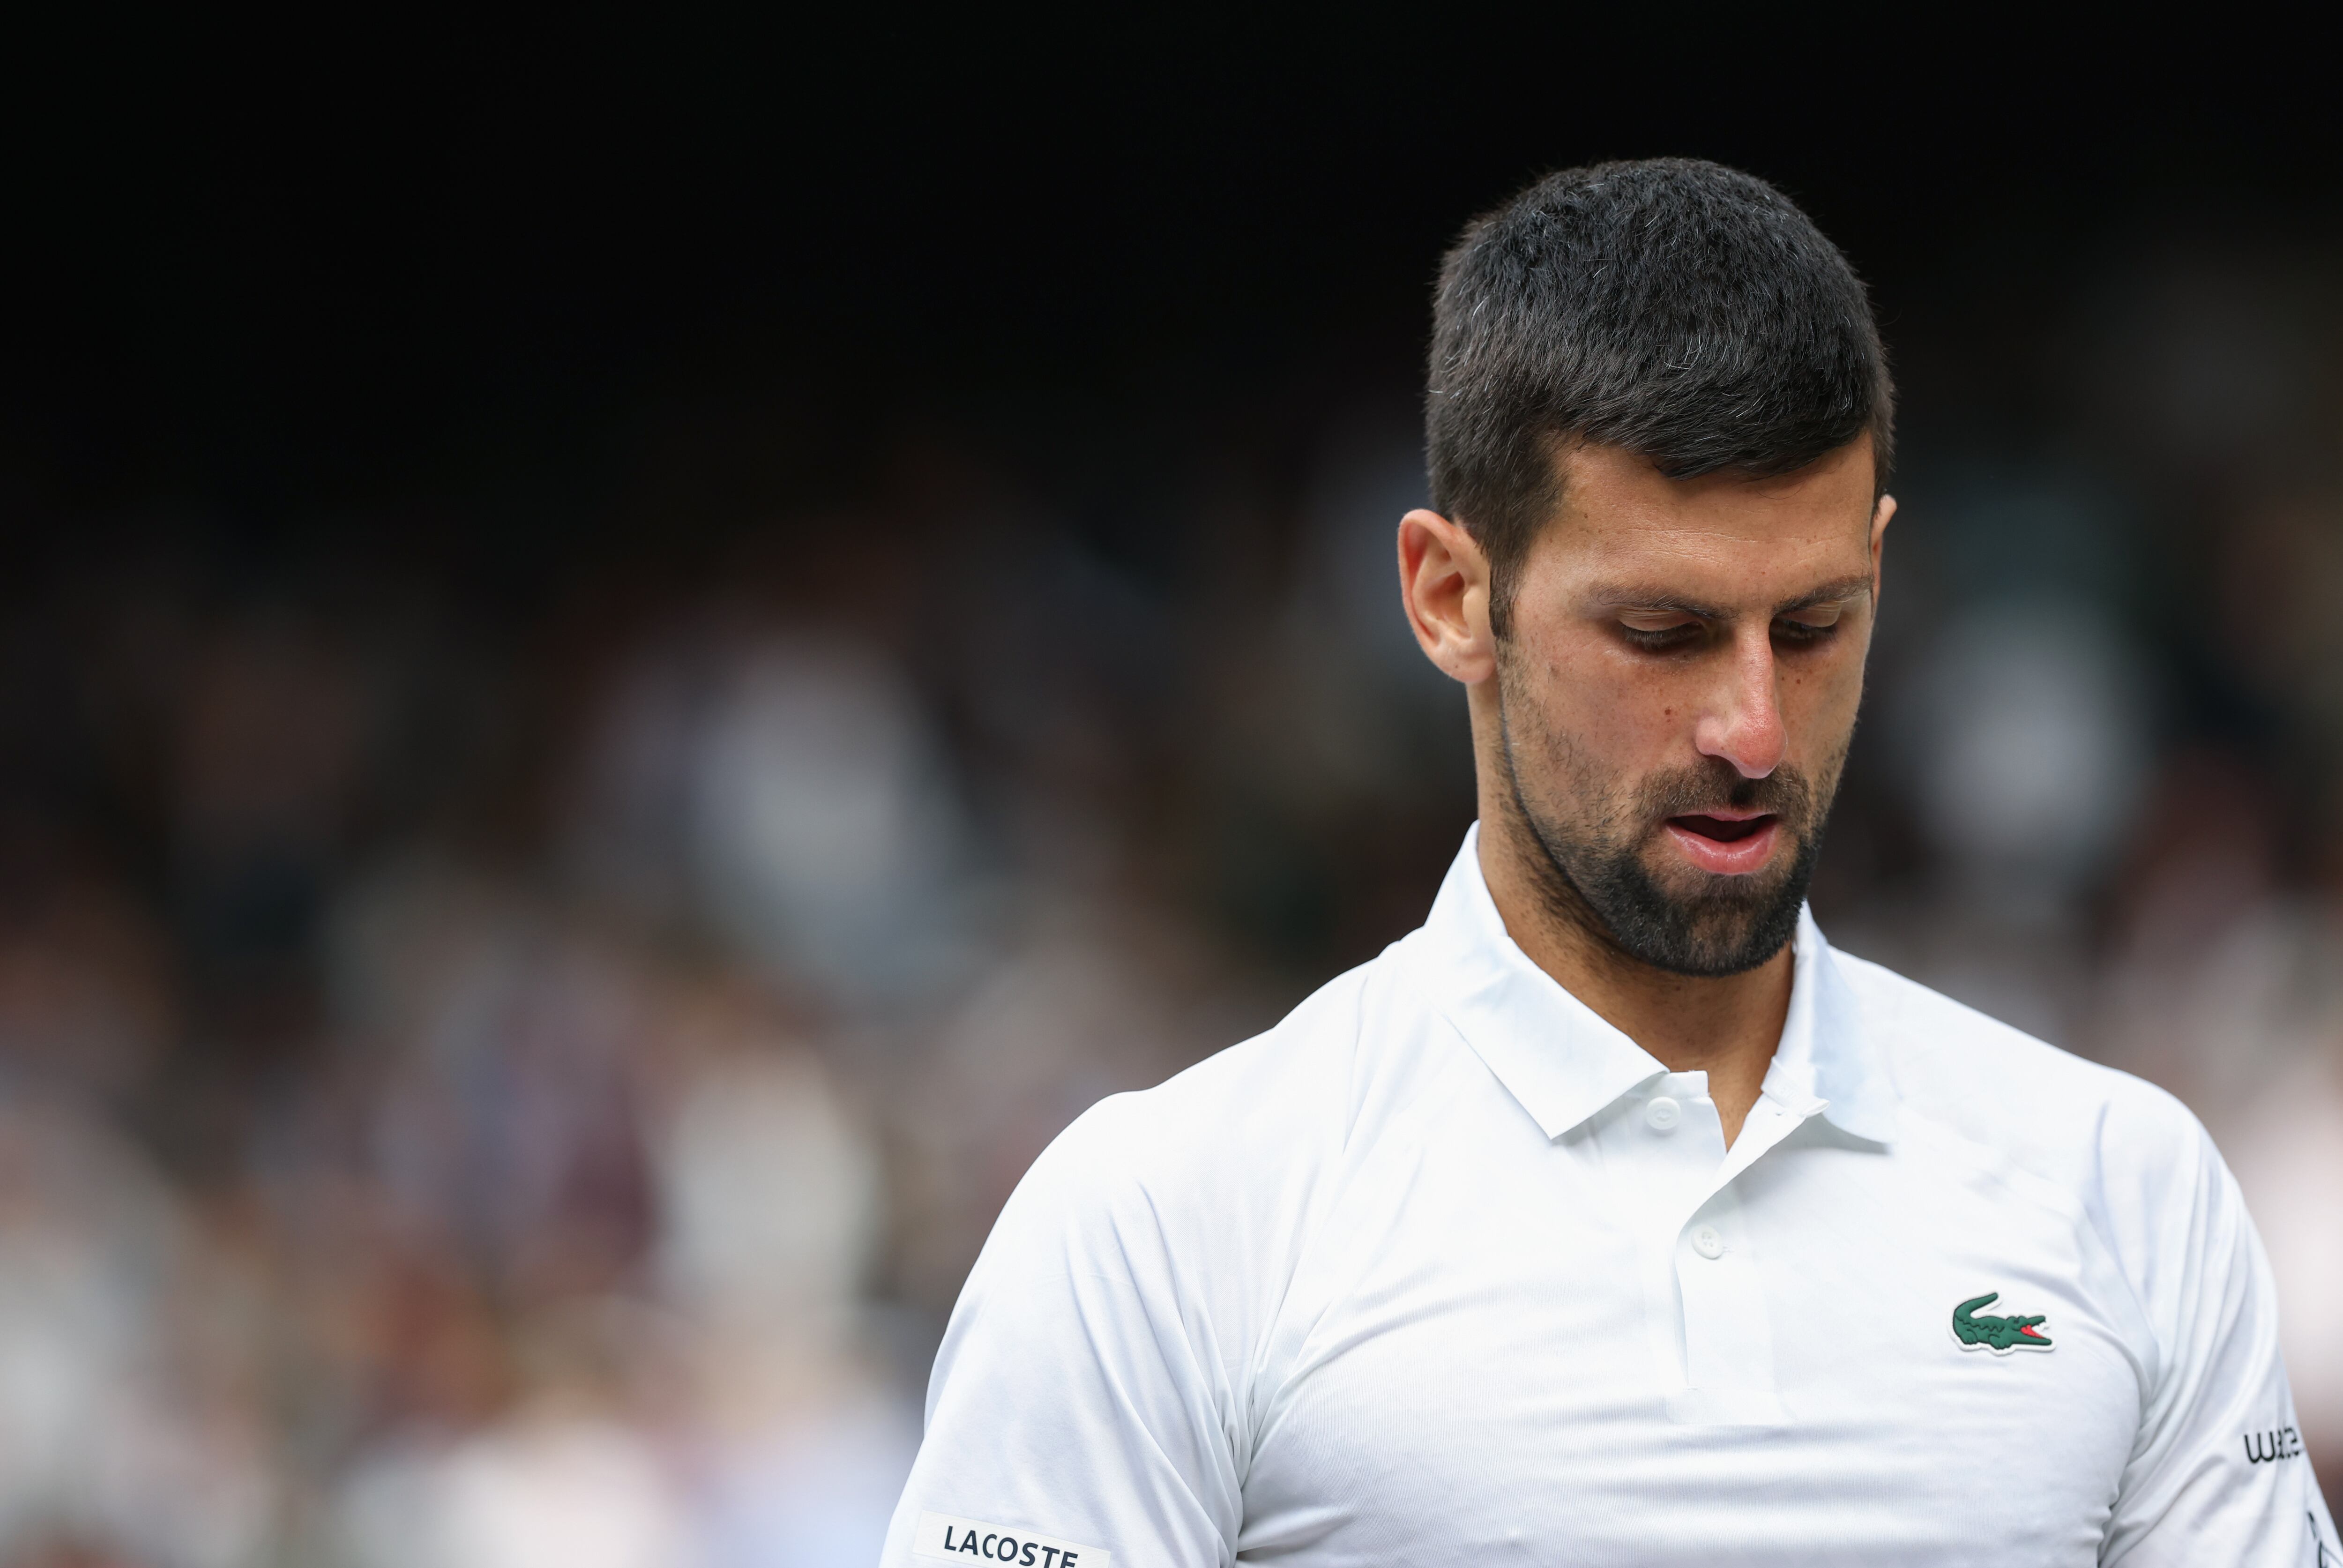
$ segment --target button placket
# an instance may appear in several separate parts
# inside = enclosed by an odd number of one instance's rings
[[[1645,1304],[1645,1324],[1656,1382],[1664,1388],[1682,1385],[1684,1355],[1682,1299],[1676,1278],[1684,1225],[1713,1191],[1715,1172],[1725,1153],[1721,1128],[1707,1100],[1705,1074],[1689,1073],[1655,1076],[1607,1122],[1601,1139],[1604,1171],[1622,1220],[1633,1229]]]
[[[1737,1177],[1788,1136],[1821,1102],[1788,1107],[1769,1095],[1762,1096],[1729,1151],[1718,1143],[1717,1161],[1667,1235],[1667,1270],[1675,1300],[1677,1340],[1669,1349],[1680,1380],[1666,1399],[1671,1420],[1694,1424],[1776,1424],[1785,1419],[1775,1387],[1775,1363],[1769,1309],[1760,1261],[1749,1250]],[[1686,1105],[1682,1126],[1694,1126],[1692,1106]],[[1656,1150],[1664,1140],[1647,1135],[1642,1142]]]
[[[1719,1421],[1772,1422],[1780,1419],[1770,1315],[1762,1270],[1747,1245],[1746,1225],[1739,1193],[1728,1187],[1716,1192],[1689,1218],[1678,1237],[1674,1271],[1683,1312],[1684,1397],[1670,1396],[1672,1418],[1703,1424]]]
[[[1777,1424],[1786,1419],[1775,1386],[1775,1359],[1763,1271],[1749,1244],[1735,1180],[1822,1107],[1818,1099],[1788,1105],[1770,1092],[1762,1096],[1729,1150],[1703,1073],[1659,1076],[1612,1122],[1604,1141],[1606,1171],[1618,1186],[1622,1212],[1648,1226],[1641,1248],[1650,1347],[1671,1420],[1692,1424]]]

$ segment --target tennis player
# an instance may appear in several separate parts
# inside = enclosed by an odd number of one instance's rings
[[[2230,1175],[2191,1114],[2157,1089],[2061,1052],[1826,943],[1804,900],[1857,715],[1888,527],[1893,388],[1863,285],[1806,216],[1765,182],[1709,163],[1662,159],[1560,172],[1467,227],[1440,275],[1426,400],[1432,506],[1398,525],[1401,599],[1425,655],[1466,689],[1480,811],[1422,928],[1316,993],[1277,1027],[1149,1091],[1101,1101],[1055,1141],[1017,1189],[961,1295],[934,1370],[921,1447],[884,1559],[1071,1568],[1288,1564],[2315,1565],[2343,1561],[2295,1426],[2265,1259]]]

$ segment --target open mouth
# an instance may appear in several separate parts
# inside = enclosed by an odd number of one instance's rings
[[[1689,815],[1669,819],[1670,824],[1690,833],[1723,843],[1739,842],[1763,830],[1776,819],[1770,814],[1762,814],[1742,819],[1729,819],[1705,815]]]
[[[1691,814],[1668,818],[1664,824],[1668,835],[1686,859],[1700,869],[1718,875],[1746,875],[1764,868],[1771,859],[1781,831],[1779,817],[1770,812],[1742,816]]]

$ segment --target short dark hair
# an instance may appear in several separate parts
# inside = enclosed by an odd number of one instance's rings
[[[1792,472],[1868,433],[1880,487],[1892,459],[1894,387],[1865,286],[1840,252],[1790,200],[1760,178],[1701,159],[1667,158],[1601,164],[1554,173],[1468,226],[1443,260],[1437,288],[1427,387],[1427,457],[1433,505],[1471,532],[1492,561],[1492,625],[1503,636],[1519,571],[1534,538],[1559,504],[1557,453],[1571,439],[1623,447],[1644,456],[1671,478],[1735,468],[1757,477]]]

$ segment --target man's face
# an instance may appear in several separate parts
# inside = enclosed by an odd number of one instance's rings
[[[1644,460],[1615,447],[1581,447],[1564,454],[1561,513],[1535,541],[1517,581],[1508,636],[1498,645],[1497,679],[1511,795],[1546,861],[1535,872],[1562,912],[1593,922],[1631,957],[1676,973],[1722,976],[1764,964],[1791,938],[1855,722],[1873,621],[1879,541],[1892,503],[1875,508],[1873,465],[1866,439],[1785,477],[1757,480],[1730,474],[1669,481]]]

